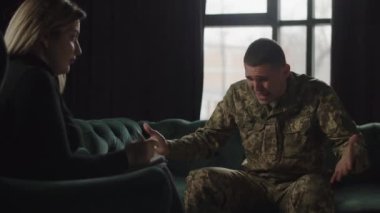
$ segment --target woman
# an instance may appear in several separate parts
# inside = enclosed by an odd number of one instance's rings
[[[26,0],[18,9],[12,18],[5,33],[4,38],[10,61],[8,70],[2,83],[1,98],[3,123],[7,124],[2,128],[4,141],[8,147],[2,155],[3,160],[12,161],[12,166],[2,166],[2,173],[14,177],[44,179],[63,179],[100,176],[109,175],[123,172],[135,163],[146,163],[143,158],[134,162],[134,155],[129,153],[136,147],[128,147],[124,150],[103,156],[89,157],[78,156],[72,153],[79,145],[80,134],[72,123],[70,113],[66,108],[59,91],[57,76],[69,73],[71,65],[81,53],[78,37],[80,32],[80,21],[87,16],[84,11],[70,1],[58,0]],[[144,156],[148,159],[153,152],[148,143],[141,143]]]
[[[144,141],[128,144],[124,150],[97,156],[74,154],[80,143],[81,135],[79,129],[73,124],[71,114],[65,105],[61,95],[58,77],[66,75],[70,71],[70,67],[82,52],[78,39],[80,32],[80,21],[86,17],[85,12],[69,0],[25,0],[14,14],[6,30],[4,38],[9,57],[9,64],[0,87],[0,175],[4,176],[31,179],[46,180],[59,180],[105,176],[122,173],[131,168],[145,166],[149,164],[154,152],[152,141]],[[159,212],[183,212],[182,207],[172,181],[170,173],[164,165],[155,167],[156,174],[167,179],[166,186],[156,186],[154,181],[147,183],[140,183],[146,188],[132,193],[147,193],[147,199],[151,191],[162,192],[162,196],[148,202]]]

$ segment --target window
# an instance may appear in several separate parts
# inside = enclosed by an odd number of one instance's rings
[[[313,76],[330,84],[330,57],[331,35],[331,22],[332,0],[206,0],[206,11],[204,39],[204,78],[201,119],[208,119],[218,103],[222,98],[228,88],[232,83],[245,78],[244,75],[243,56],[249,44],[256,39],[263,37],[270,38],[278,41],[283,48],[292,71]]]

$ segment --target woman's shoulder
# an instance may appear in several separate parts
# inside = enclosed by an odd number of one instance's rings
[[[20,57],[10,58],[8,69],[6,74],[4,77],[4,87],[3,89],[9,93],[20,92],[24,91],[28,93],[33,93],[32,91],[38,92],[36,91],[56,90],[57,86],[57,83],[55,78],[48,67],[38,62],[31,61],[27,59]]]
[[[12,75],[19,76],[19,80],[23,79],[26,80],[32,80],[34,79],[40,81],[41,83],[45,81],[49,82],[50,81],[54,81],[54,77],[49,67],[43,62],[39,59],[35,57],[27,56],[20,56],[16,57],[11,57],[9,63],[8,72],[12,77]]]

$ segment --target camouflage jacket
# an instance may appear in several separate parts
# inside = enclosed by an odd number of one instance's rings
[[[323,172],[323,159],[326,142],[330,142],[332,148],[337,157],[341,157],[342,151],[351,135],[359,133],[354,122],[349,117],[332,88],[322,82],[304,75],[299,75],[292,73],[288,79],[286,92],[273,109],[268,105],[260,105],[256,98],[245,80],[234,83],[229,89],[221,102],[219,102],[214,112],[204,127],[191,134],[169,142],[170,152],[168,158],[189,159],[211,156],[226,140],[234,128],[239,128],[246,157],[242,165],[246,169],[253,172],[302,174],[306,173]],[[361,161],[354,170],[361,170],[368,165],[364,141],[361,141],[355,148]]]

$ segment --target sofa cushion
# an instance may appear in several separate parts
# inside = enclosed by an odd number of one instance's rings
[[[362,183],[360,184],[354,184],[335,190],[335,197],[337,208],[337,212],[379,212],[380,208],[379,209],[380,197],[380,186],[377,184],[370,184]]]
[[[182,176],[175,176],[174,179],[176,188],[178,193],[180,197],[180,200],[183,201],[184,201],[184,196],[186,188],[186,178]]]
[[[377,183],[380,177],[380,127],[380,123],[366,123],[368,124],[359,125],[358,128],[363,134],[367,147],[368,154],[370,165],[369,171],[363,174],[365,174],[366,181],[373,181]]]

